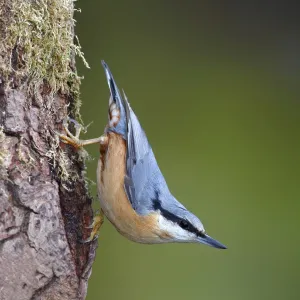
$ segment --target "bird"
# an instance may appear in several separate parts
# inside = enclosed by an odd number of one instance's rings
[[[97,187],[101,210],[99,214],[94,217],[94,221],[89,228],[93,229],[90,236],[85,242],[89,242],[97,238],[97,234],[103,222],[104,216],[111,222],[119,233],[132,241],[145,244],[180,243],[201,243],[219,249],[227,249],[224,245],[207,234],[201,221],[173,196],[159,167],[144,130],[129,103],[125,91],[122,96],[107,64],[102,60],[102,62],[110,92],[108,116],[108,122],[103,134],[98,138],[84,141],[79,139],[80,125],[74,120],[76,132],[74,136],[68,129],[68,121],[63,122],[67,134],[60,134],[61,140],[77,148],[96,143],[100,143],[100,155],[97,170]]]

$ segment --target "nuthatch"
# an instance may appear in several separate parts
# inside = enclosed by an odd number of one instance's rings
[[[98,195],[102,212],[122,235],[133,241],[148,244],[177,242],[196,243],[202,243],[220,249],[227,249],[224,245],[207,235],[201,222],[196,216],[189,211],[172,195],[160,170],[151,147],[143,130],[135,114],[131,108],[124,92],[122,97],[111,73],[106,63],[102,61],[110,91],[109,108],[109,121],[104,134],[100,138],[84,141],[79,140],[79,129],[74,137],[66,127],[67,136],[59,135],[63,141],[78,147],[94,143],[100,143],[100,156],[97,171],[97,183]],[[103,221],[102,213],[94,219],[92,226],[93,230],[89,240],[94,238]]]

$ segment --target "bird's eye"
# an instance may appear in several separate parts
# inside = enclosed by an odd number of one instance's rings
[[[206,237],[205,232],[198,232],[198,236],[204,238]]]
[[[189,227],[189,223],[185,220],[181,220],[179,223],[179,226],[184,229],[187,229]]]

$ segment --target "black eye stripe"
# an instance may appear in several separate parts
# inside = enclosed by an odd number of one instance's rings
[[[184,229],[188,229],[190,225],[186,220],[182,220],[178,223],[180,227]]]
[[[186,220],[182,219],[178,219],[180,220],[177,222],[181,228],[197,235],[201,234],[200,233],[193,225]]]
[[[153,206],[154,210],[159,210],[164,217],[169,220],[173,222],[178,224],[181,228],[197,235],[197,236],[204,237],[205,235],[196,228],[187,220],[183,219],[164,209],[161,205],[161,201],[156,199],[154,200],[153,201]]]

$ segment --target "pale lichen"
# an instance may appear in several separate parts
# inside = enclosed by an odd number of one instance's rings
[[[46,83],[49,87],[49,91],[52,95],[59,91],[62,93],[71,93],[75,101],[79,101],[79,92],[80,78],[72,66],[75,54],[80,57],[88,68],[88,65],[84,57],[78,42],[74,44],[74,28],[75,22],[73,18],[74,8],[73,0],[41,0],[37,1],[29,0],[18,0],[10,1],[0,0],[1,29],[5,31],[0,34],[0,73],[7,78],[6,82],[10,84],[9,78],[11,73],[22,82],[26,82],[26,85],[31,94],[39,96],[41,86]],[[79,104],[75,104],[75,113],[78,113],[78,108]]]
[[[21,176],[23,176],[23,172],[25,174],[27,174],[29,170],[35,166],[36,160],[30,152],[31,151],[30,148],[24,145],[24,139],[25,138],[21,137],[16,146],[16,153],[19,161],[22,165],[22,169],[20,168],[19,168]],[[17,168],[20,166],[16,166]]]
[[[0,143],[4,142],[5,136],[5,135],[3,131],[3,126],[0,126]]]
[[[25,88],[28,95],[27,100],[27,107],[32,104],[33,99],[38,106],[52,115],[57,114],[57,107],[53,105],[55,97],[58,93],[68,100],[69,108],[65,110],[74,118],[81,121],[79,110],[81,104],[79,90],[81,79],[77,74],[74,62],[76,55],[82,59],[86,67],[90,67],[84,58],[78,39],[74,34],[75,19],[73,19],[74,5],[74,0],[0,0],[0,82],[6,91],[17,86]],[[41,130],[49,146],[46,156],[58,170],[60,178],[64,181],[78,178],[71,170],[72,160],[60,149],[52,132],[46,126]]]
[[[5,139],[5,135],[3,131],[3,126],[0,126],[0,167],[4,164],[4,160],[7,155],[8,155],[8,151],[6,149],[2,149],[1,145],[3,145]]]

